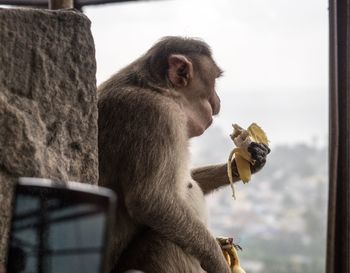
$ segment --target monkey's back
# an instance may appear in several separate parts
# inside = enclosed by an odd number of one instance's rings
[[[99,132],[98,136],[99,160],[99,184],[113,189],[119,193],[118,199],[124,199],[123,193],[125,189],[120,187],[132,180],[141,180],[149,177],[141,177],[148,172],[141,172],[138,170],[147,169],[152,171],[150,165],[161,164],[161,158],[149,157],[158,154],[159,145],[163,146],[169,143],[164,143],[165,135],[169,135],[171,139],[175,134],[169,123],[183,124],[184,120],[183,116],[174,105],[173,101],[165,94],[160,94],[151,90],[130,86],[118,86],[115,88],[106,84],[99,89],[98,96],[98,107],[99,113],[98,124]],[[143,167],[136,164],[145,164]]]
[[[172,108],[177,107],[165,94],[161,94],[148,89],[131,86],[115,86],[112,81],[99,87],[99,98],[98,103],[99,117],[98,121],[99,133],[98,137],[99,153],[99,185],[111,188],[117,193],[118,202],[114,232],[112,256],[114,261],[117,259],[133,238],[144,226],[132,217],[127,207],[125,197],[126,193],[132,191],[133,185],[145,183],[150,179],[149,174],[156,168],[161,168],[163,160],[158,151],[160,149],[167,149],[168,143],[164,143],[165,135],[169,135],[168,139],[177,135],[169,125],[170,121],[181,126],[182,122],[181,112]],[[140,195],[147,195],[147,191],[137,193]],[[177,111],[177,116],[172,113]]]

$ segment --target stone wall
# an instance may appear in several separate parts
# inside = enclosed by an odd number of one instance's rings
[[[95,73],[96,69],[94,45],[90,29],[90,21],[82,14],[72,10],[54,11],[27,9],[0,9],[0,237],[0,263],[4,260],[9,218],[12,187],[18,176],[40,177],[64,180],[70,180],[96,184],[98,179],[97,134],[97,105]]]

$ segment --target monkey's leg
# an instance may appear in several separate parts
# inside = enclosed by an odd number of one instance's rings
[[[160,237],[158,233],[150,230],[145,230],[131,242],[127,249],[122,254],[118,262],[116,267],[111,273],[121,273],[127,270],[132,269],[144,271],[146,273],[206,273],[201,267],[198,261],[192,256],[185,253],[181,248],[169,241]]]

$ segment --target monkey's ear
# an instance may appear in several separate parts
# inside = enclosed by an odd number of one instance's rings
[[[169,79],[174,86],[179,87],[184,87],[188,85],[190,80],[193,78],[193,67],[192,63],[186,56],[177,54],[174,54],[169,56],[168,61],[169,67],[168,71],[168,75]]]

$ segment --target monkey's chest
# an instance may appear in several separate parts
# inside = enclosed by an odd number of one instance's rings
[[[182,186],[184,186],[183,192],[184,191],[185,192],[184,196],[187,204],[194,214],[205,224],[207,224],[207,213],[206,204],[203,192],[197,183],[197,182],[191,179],[188,179],[186,184]]]

